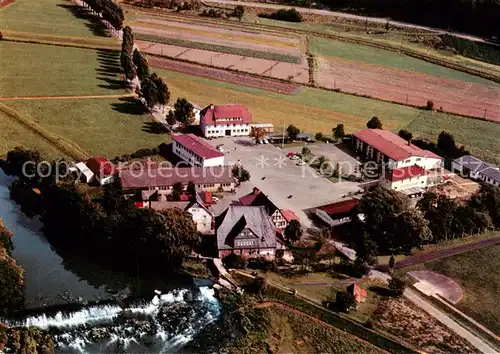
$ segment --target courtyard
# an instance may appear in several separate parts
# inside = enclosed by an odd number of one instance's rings
[[[213,146],[221,145],[226,155],[226,165],[240,163],[250,172],[251,178],[249,182],[243,183],[233,198],[228,197],[221,201],[214,210],[217,214],[225,209],[235,199],[250,192],[255,186],[265,193],[280,209],[290,209],[300,218],[302,223],[308,227],[313,226],[303,210],[336,201],[341,199],[349,193],[359,190],[358,183],[352,182],[340,182],[334,183],[319,175],[314,169],[307,165],[299,166],[296,161],[288,159],[286,155],[289,151],[300,152],[300,147],[282,149],[269,144],[257,144],[250,138],[234,138],[208,140]],[[356,163],[354,159],[332,145],[325,148],[320,144],[316,144],[311,150],[326,151],[329,159],[336,162],[348,161],[351,159],[350,163]]]

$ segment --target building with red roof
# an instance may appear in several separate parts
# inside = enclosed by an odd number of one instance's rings
[[[430,151],[422,149],[400,137],[400,136],[389,131],[378,129],[364,129],[355,134],[353,140],[355,150],[364,161],[375,161],[382,172],[380,183],[385,187],[403,192],[409,195],[415,195],[420,194],[428,187],[440,183],[444,179],[427,178],[429,174],[439,174],[443,166],[443,158]]]
[[[203,167],[224,166],[224,153],[223,153],[207,142],[203,139],[192,134],[181,134],[172,136],[173,142],[172,149],[173,153],[190,165],[196,167]]]
[[[94,157],[87,160],[85,164],[88,168],[94,175],[94,176],[97,181],[101,186],[110,183],[114,182],[114,177],[117,171],[116,170],[114,164],[107,159],[103,157]]]
[[[214,105],[210,105],[200,112],[200,125],[203,136],[207,138],[212,138],[228,136],[250,136],[252,120],[252,115],[245,106],[238,104],[227,104],[218,106]]]

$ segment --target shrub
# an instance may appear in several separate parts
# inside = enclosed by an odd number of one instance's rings
[[[398,134],[400,137],[407,141],[409,141],[411,140],[413,136],[412,133],[407,130],[401,129]]]
[[[391,290],[392,296],[396,297],[400,297],[403,296],[404,291],[406,287],[406,283],[401,278],[397,277],[392,277],[390,281],[389,282],[389,289]]]
[[[378,117],[374,116],[367,122],[367,128],[372,129],[382,129],[383,127],[383,125],[381,121]]]
[[[310,149],[307,147],[305,146],[303,147],[301,152],[302,156],[310,155],[311,153]]]
[[[260,294],[264,292],[266,288],[267,282],[265,278],[261,276],[257,276],[246,286],[246,290],[252,293],[256,294]]]
[[[234,165],[232,169],[233,176],[237,178],[240,182],[244,182],[250,180],[250,175],[249,171],[238,165]]]
[[[241,269],[245,268],[246,264],[246,262],[245,258],[240,255],[234,254],[236,253],[231,253],[222,259],[222,261],[225,267],[228,268]]]
[[[315,140],[320,141],[321,141],[325,138],[324,137],[323,133],[319,132],[315,134]]]
[[[262,13],[257,16],[267,18],[283,21],[294,22],[301,22],[302,20],[302,15],[294,8],[290,9],[281,9],[277,11],[270,14],[268,14]]]
[[[337,310],[343,312],[348,312],[355,304],[355,300],[353,295],[345,291],[341,291],[343,292],[337,292],[336,297],[336,302],[335,302]]]
[[[432,100],[428,100],[426,104],[426,105],[425,109],[428,110],[432,111],[433,109],[434,111],[434,102]]]

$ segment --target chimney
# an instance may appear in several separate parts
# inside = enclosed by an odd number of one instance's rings
[[[214,105],[212,104],[210,104],[210,109],[213,110],[214,110]]]

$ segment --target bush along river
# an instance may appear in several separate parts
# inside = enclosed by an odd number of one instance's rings
[[[0,319],[10,327],[23,327],[36,326],[49,332],[53,339],[57,353],[80,353],[127,352],[158,353],[179,351],[202,331],[214,325],[220,314],[220,305],[209,282],[189,277],[174,276],[166,273],[164,278],[144,275],[134,277],[118,272],[114,272],[76,257],[67,251],[55,250],[40,231],[42,225],[36,218],[30,219],[21,212],[19,206],[10,199],[8,187],[13,179],[7,176],[0,169],[0,217],[14,236],[12,256],[24,268],[25,292],[25,308],[9,318]],[[140,275],[140,259],[136,259],[137,271]]]

